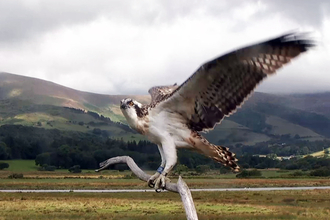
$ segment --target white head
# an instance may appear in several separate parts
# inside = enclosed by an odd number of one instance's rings
[[[141,110],[142,106],[143,105],[135,100],[128,98],[125,99],[121,100],[120,104],[120,108],[128,123],[132,128],[136,129],[137,125],[138,125],[139,117],[141,117],[142,112]]]

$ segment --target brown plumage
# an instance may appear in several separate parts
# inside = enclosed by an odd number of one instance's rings
[[[130,126],[144,134],[152,141],[158,145],[162,159],[161,165],[164,169],[161,174],[156,172],[150,179],[150,183],[157,183],[154,185],[163,185],[164,179],[174,166],[177,159],[176,148],[189,148],[197,151],[230,168],[235,172],[240,171],[235,154],[230,152],[226,147],[214,145],[201,136],[198,132],[207,132],[223,120],[225,116],[229,116],[235,112],[251,94],[255,88],[260,82],[297,56],[314,46],[313,42],[307,39],[304,34],[291,33],[280,37],[240,49],[226,54],[204,64],[180,86],[159,86],[150,88],[151,102],[148,106],[129,99],[122,100],[121,108]]]
[[[305,35],[292,33],[261,43],[253,45],[228,53],[204,64],[189,78],[180,86],[160,86],[151,88],[149,92],[152,98],[149,108],[156,108],[160,105],[178,113],[186,118],[187,125],[193,132],[207,131],[213,129],[215,125],[221,122],[225,116],[229,116],[235,112],[251,94],[257,85],[265,78],[270,75],[297,56],[314,46],[314,42],[305,39]],[[233,153],[229,152],[227,148],[211,144],[200,135],[201,142],[194,140],[201,145],[194,145],[201,153],[237,171],[239,168],[236,163],[237,159]]]
[[[225,166],[230,167],[233,172],[239,172],[240,168],[236,162],[238,161],[235,154],[229,151],[229,148],[212,144],[197,132],[192,132],[190,137],[188,141],[193,146],[196,151],[220,163]]]
[[[204,64],[189,78],[179,87],[175,88],[174,92],[159,92],[157,95],[155,89],[160,87],[152,87],[149,91],[154,98],[151,103],[153,107],[180,99],[180,104],[185,106],[181,112],[187,112],[190,114],[185,114],[188,121],[188,125],[192,130],[199,131],[206,131],[211,129],[225,117],[235,112],[236,108],[241,106],[260,82],[269,75],[273,74],[279,68],[310,48],[314,46],[314,42],[305,39],[305,35],[292,33],[268,41],[243,48],[224,55],[217,58]],[[177,107],[172,104],[172,108]]]

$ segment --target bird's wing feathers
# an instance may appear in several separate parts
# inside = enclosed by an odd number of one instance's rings
[[[186,118],[188,127],[196,131],[206,131],[213,128],[218,123],[226,116],[232,114],[247,99],[258,83],[288,62],[293,58],[306,51],[314,45],[313,41],[307,40],[304,35],[298,34],[289,34],[264,42],[243,48],[224,55],[204,64],[189,78],[178,88],[172,88],[163,93],[164,87],[155,87],[150,90],[152,97],[154,110],[162,110],[166,109],[177,112]]]
[[[168,86],[156,86],[149,89],[149,91],[148,91],[151,96],[151,101],[150,105],[153,106],[165,99],[174,91],[179,87],[175,83],[174,85]]]

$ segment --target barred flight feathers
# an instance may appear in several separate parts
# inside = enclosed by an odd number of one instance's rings
[[[161,101],[166,99],[170,94],[178,88],[177,84],[175,84],[171,86],[156,86],[149,89],[149,91],[148,91],[151,96],[151,101],[150,106],[151,106],[155,105]]]
[[[206,131],[211,129],[225,117],[235,112],[236,109],[243,104],[255,88],[262,80],[299,55],[315,45],[313,41],[307,39],[305,34],[290,33],[274,39],[236,50],[230,53],[226,54],[204,64],[189,78],[178,88],[173,87],[162,95],[162,91],[154,94],[155,88],[151,92],[153,99],[151,108],[168,108],[172,111],[177,111],[186,118],[188,127],[195,131]]]

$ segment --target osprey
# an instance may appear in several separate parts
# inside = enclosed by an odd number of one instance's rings
[[[181,85],[163,86],[152,87],[149,91],[151,98],[151,104],[145,105],[128,98],[121,100],[120,107],[130,127],[144,135],[152,142],[157,144],[161,157],[161,163],[155,174],[148,180],[148,185],[156,189],[165,188],[166,182],[170,180],[166,177],[175,165],[177,161],[177,155],[176,148],[185,148],[194,150],[232,169],[233,172],[239,172],[240,168],[234,153],[230,152],[228,148],[209,143],[199,132],[205,132],[212,129],[224,119],[234,113],[252,93],[255,88],[262,80],[299,55],[314,46],[314,42],[305,38],[303,34],[291,33],[274,39],[239,49],[219,57],[202,65],[196,72]]]

